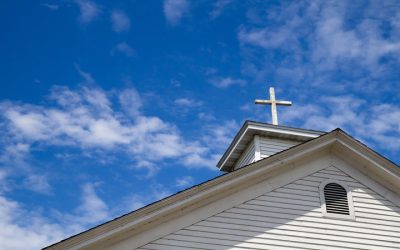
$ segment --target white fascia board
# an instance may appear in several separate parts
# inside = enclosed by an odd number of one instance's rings
[[[305,130],[299,129],[286,128],[278,127],[268,127],[256,124],[249,124],[248,129],[259,131],[269,132],[279,134],[283,134],[296,136],[310,138],[315,138],[325,133],[321,132],[309,132]]]
[[[240,143],[242,139],[246,134],[246,132],[247,132],[249,128],[247,126],[244,130],[244,131],[240,136],[238,140],[236,142],[231,149],[227,149],[230,151],[228,151],[228,155],[227,155],[222,163],[219,168],[222,172],[224,169],[224,168],[226,161],[230,158],[232,154]]]

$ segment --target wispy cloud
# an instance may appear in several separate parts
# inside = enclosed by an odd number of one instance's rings
[[[42,216],[37,214],[31,210],[25,209],[18,202],[8,199],[4,196],[0,196],[0,226],[3,230],[0,230],[0,249],[7,249],[21,250],[30,249],[39,249],[51,243],[59,240],[65,237],[70,233],[57,223],[52,223],[50,222]]]
[[[224,10],[228,5],[232,3],[232,0],[219,0],[214,3],[212,11],[210,12],[210,16],[212,19],[216,18],[221,15]]]
[[[11,104],[1,106],[4,121],[6,122],[9,133],[14,135],[14,141],[22,140],[28,143],[40,142],[41,144],[58,146],[77,147],[87,150],[95,149],[108,150],[116,150],[125,152],[139,161],[156,162],[166,158],[176,158],[185,163],[187,159],[195,157],[202,159],[207,158],[210,150],[204,145],[197,141],[187,141],[180,134],[179,130],[172,124],[166,122],[157,117],[147,116],[140,111],[141,103],[141,98],[134,89],[121,91],[120,93],[113,92],[114,98],[119,101],[122,109],[116,110],[109,94],[98,88],[83,87],[78,90],[74,91],[66,87],[55,87],[50,95],[51,100],[55,101],[56,105],[49,107],[20,104]],[[204,165],[201,161],[197,161],[196,166]]]
[[[98,17],[101,12],[100,8],[95,2],[88,0],[74,0],[74,1],[78,6],[80,11],[79,20],[82,24],[87,24],[91,22],[96,18]]]
[[[189,176],[184,176],[182,177],[181,177],[177,179],[176,180],[176,187],[181,188],[185,188],[193,185],[194,180],[193,177]]]
[[[58,10],[60,6],[56,4],[42,3],[41,2],[41,6],[45,7],[51,10]]]
[[[21,180],[19,181],[13,181],[13,188],[25,189],[42,194],[51,194],[52,190],[47,175],[37,170],[34,162],[30,153],[31,149],[31,144],[23,142],[16,138],[12,138],[12,134],[7,140],[3,134],[2,139],[2,148],[0,151],[0,179],[2,183],[0,186],[0,193],[8,191],[11,185],[8,185],[8,177],[12,177]]]
[[[129,31],[131,23],[130,19],[129,18],[124,11],[120,10],[114,10],[113,12],[112,10],[111,17],[112,27],[115,32],[122,32]]]
[[[128,57],[134,57],[136,53],[134,49],[127,43],[125,42],[120,42],[122,43],[118,43],[111,51],[111,54],[114,55],[116,55],[116,53],[120,53]]]
[[[252,21],[239,27],[237,35],[243,52],[242,73],[254,79],[255,82],[264,82],[272,78],[284,83],[288,82],[292,85],[299,82],[305,82],[317,87],[338,86],[337,77],[340,73],[340,81],[346,81],[347,89],[360,90],[359,85],[364,85],[363,92],[371,88],[371,84],[375,84],[378,77],[382,80],[390,79],[388,72],[395,72],[396,67],[399,63],[400,44],[397,18],[399,8],[386,6],[372,1],[366,4],[326,2],[314,2],[310,4],[305,1],[297,1],[286,5],[282,9],[282,5],[272,6],[264,13],[256,17],[250,17]],[[361,13],[356,20],[352,17],[356,10]],[[388,20],[388,15],[393,17]]]
[[[24,185],[25,185],[27,189],[40,193],[46,194],[50,194],[52,190],[52,189],[48,181],[48,180],[47,176],[38,174],[32,174],[28,176],[27,176],[24,181]]]
[[[85,225],[97,223],[105,220],[109,218],[110,214],[109,213],[109,209],[105,202],[100,198],[96,192],[95,188],[100,184],[97,183],[85,183],[82,188],[83,194],[82,192],[81,202],[80,206],[76,209],[76,213],[78,217],[74,223],[81,223]]]
[[[175,99],[174,103],[179,106],[186,107],[199,107],[203,105],[203,102],[194,99],[188,98],[177,98],[179,99]]]
[[[246,84],[246,81],[242,79],[238,78],[227,77],[223,77],[219,78],[217,77],[209,80],[212,84],[219,88],[225,88],[229,87],[233,85],[238,85],[242,86]]]
[[[282,110],[281,115],[282,120],[287,123],[306,128],[329,131],[338,127],[343,129],[356,137],[370,144],[376,145],[383,149],[394,151],[400,149],[400,106],[386,103],[377,103],[372,106],[364,100],[351,95],[343,96],[322,96],[318,99],[316,104],[299,104],[287,109]]]
[[[163,7],[164,14],[168,23],[171,25],[176,25],[180,23],[183,16],[187,14],[188,14],[189,8],[189,4],[187,0],[164,0]]]
[[[117,211],[117,213],[130,212],[151,203],[166,197],[172,194],[172,191],[167,187],[159,183],[154,182],[149,180],[148,185],[149,190],[145,192],[135,192],[135,194],[129,195],[123,198],[122,204],[120,207],[124,208],[119,211]]]
[[[21,249],[40,249],[46,246],[85,229],[95,224],[110,218],[111,214],[107,205],[98,195],[95,188],[99,185],[95,183],[87,183],[82,186],[81,200],[80,203],[72,212],[64,214],[54,209],[51,214],[44,215],[40,209],[36,210],[31,208],[27,209],[23,205],[4,196],[0,195],[0,226],[3,230],[0,230],[0,249],[13,249],[17,250]]]
[[[95,81],[91,74],[81,69],[81,67],[77,64],[75,64],[75,67],[79,74],[83,79],[84,80],[83,84],[94,84],[95,82]]]

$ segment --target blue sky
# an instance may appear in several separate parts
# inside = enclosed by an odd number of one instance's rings
[[[220,174],[214,166],[245,119],[270,122],[269,108],[253,105],[254,99],[267,98],[268,87],[275,86],[278,99],[291,100],[293,107],[278,108],[280,124],[297,127],[329,131],[339,127],[395,162],[399,164],[400,134],[400,70],[400,7],[398,1],[286,1],[180,0],[148,1],[45,0],[39,1],[1,1],[0,6],[0,111],[0,249],[37,249]]]

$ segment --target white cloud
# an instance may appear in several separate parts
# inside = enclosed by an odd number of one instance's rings
[[[336,67],[336,65],[344,60],[356,60],[361,64],[370,67],[371,70],[375,70],[379,62],[379,59],[388,54],[398,55],[400,51],[400,41],[395,41],[383,38],[379,29],[379,22],[366,19],[352,29],[346,29],[343,15],[339,13],[337,9],[333,8],[327,8],[317,24],[315,39],[315,49],[313,52],[313,59],[317,62],[324,62],[329,67]]]
[[[42,3],[41,6],[45,7],[51,10],[58,10],[60,6],[56,4]]]
[[[50,146],[64,146],[77,147],[88,152],[92,150],[114,150],[124,152],[138,161],[156,162],[166,158],[172,158],[179,159],[184,163],[188,158],[193,157],[203,158],[207,157],[211,150],[197,141],[188,141],[184,139],[177,128],[172,124],[166,122],[157,117],[145,116],[140,109],[142,102],[137,90],[129,89],[117,92],[107,93],[100,89],[83,87],[75,92],[66,87],[54,87],[50,99],[56,101],[56,105],[48,107],[35,105],[19,104],[4,104],[0,105],[7,130],[16,142],[23,141],[29,144],[39,143]],[[120,108],[110,98],[119,100]],[[195,166],[201,166],[202,162],[197,162]]]
[[[226,77],[222,78],[213,78],[209,80],[211,83],[217,87],[221,88],[225,88],[229,87],[233,85],[238,85],[242,86],[246,84],[246,81],[242,79],[235,78],[229,77]]]
[[[358,90],[359,83],[353,79],[360,79],[360,74],[368,74],[371,84],[376,84],[371,80],[377,77],[388,77],[390,71],[394,71],[399,62],[400,46],[400,32],[397,28],[399,12],[396,4],[392,7],[372,1],[362,5],[345,2],[321,2],[315,1],[311,4],[305,1],[297,1],[288,4],[268,7],[268,11],[264,12],[256,17],[252,17],[250,22],[239,27],[237,35],[243,51],[242,73],[251,77],[257,82],[264,82],[272,77],[281,82],[306,82],[315,86],[337,85],[337,74],[341,74],[341,79],[350,78],[353,83],[346,84]],[[358,13],[358,17],[354,19],[354,13]],[[281,55],[278,59],[277,54]]]
[[[177,179],[176,180],[176,187],[180,188],[184,188],[187,187],[192,186],[194,181],[193,177],[189,176],[185,176],[181,177]]]
[[[79,74],[84,80],[83,84],[94,84],[95,82],[95,81],[91,74],[81,69],[79,65],[77,64],[75,64],[75,66]]]
[[[23,209],[19,203],[8,199],[0,195],[0,226],[3,230],[0,230],[0,249],[9,250],[20,250],[39,249],[51,243],[59,240],[67,236],[66,230],[61,226],[55,223],[51,223],[39,215],[30,210]]]
[[[199,120],[206,121],[206,122],[215,121],[216,119],[214,115],[212,113],[208,112],[199,112],[197,116]]]
[[[172,25],[176,25],[179,24],[183,16],[187,14],[189,10],[189,4],[187,0],[164,0],[163,7],[163,9],[167,22]]]
[[[84,225],[93,224],[104,221],[110,217],[109,210],[106,204],[96,193],[95,188],[99,185],[95,183],[86,183],[82,188],[83,194],[82,192],[81,202],[80,206],[76,209],[77,218],[74,217],[75,223]]]
[[[124,112],[132,117],[137,117],[140,113],[140,109],[143,105],[142,100],[139,94],[136,89],[132,88],[128,89],[126,89],[122,91],[118,94],[119,103],[120,103]]]
[[[129,31],[131,23],[129,18],[126,14],[126,13],[120,10],[114,10],[113,12],[112,10],[111,17],[112,27],[115,32],[122,32]]]
[[[133,211],[153,202],[157,201],[166,197],[172,194],[172,193],[168,188],[161,184],[152,182],[148,182],[148,186],[150,190],[146,190],[146,192],[138,192],[134,191],[135,194],[124,197],[120,207],[121,209],[116,210],[116,214],[124,213]]]
[[[195,99],[185,98],[179,98],[174,101],[174,102],[176,105],[184,107],[198,107],[203,105],[204,104],[200,101],[194,100]]]
[[[219,0],[215,2],[212,11],[210,13],[210,17],[212,18],[216,18],[221,15],[223,11],[226,7],[227,6],[232,3],[232,0]]]
[[[296,124],[301,127],[312,129],[316,129],[328,131],[338,128],[343,129],[359,139],[369,144],[377,145],[383,149],[395,151],[400,149],[400,106],[389,104],[376,104],[373,106],[365,101],[356,97],[350,96],[323,96],[316,102],[324,104],[322,105],[315,104],[303,105],[299,104],[288,109],[282,110],[281,115],[282,120],[290,124]]]
[[[183,162],[184,164],[190,168],[206,167],[210,170],[217,171],[216,165],[219,159],[221,158],[222,154],[213,154],[209,155],[206,157],[204,157],[198,154],[192,154],[184,157]]]
[[[140,160],[142,161],[138,161],[137,164],[136,164],[131,167],[137,170],[144,170],[148,172],[144,175],[143,176],[139,175],[137,176],[140,178],[145,178],[147,179],[152,177],[158,172],[159,168],[152,162],[145,160]]]
[[[111,54],[114,55],[118,52],[118,53],[122,53],[124,55],[128,57],[134,57],[136,53],[134,49],[127,43],[125,42],[121,42],[116,45],[115,48],[112,49]]]
[[[124,198],[120,206],[122,208],[124,208],[117,212],[121,213],[125,213],[133,211],[138,209],[146,205],[148,203],[146,202],[149,197],[150,196],[145,197],[135,194],[133,195],[131,195]]]
[[[46,194],[50,194],[52,190],[52,189],[49,183],[48,182],[47,176],[43,175],[36,174],[32,174],[28,176],[27,176],[25,180],[24,181],[24,185],[30,190],[40,193]]]
[[[75,0],[74,2],[77,4],[80,10],[79,21],[83,24],[87,24],[94,20],[96,18],[97,18],[101,11],[99,7],[95,2],[88,0]]]
[[[286,28],[275,31],[270,30],[266,28],[246,30],[244,27],[240,29],[238,34],[238,38],[241,43],[245,43],[258,46],[265,48],[277,48],[281,46],[288,38],[292,37],[291,29],[284,27]]]
[[[22,188],[42,194],[51,194],[52,190],[47,176],[36,169],[30,154],[31,148],[30,144],[22,142],[18,142],[20,138],[15,138],[9,137],[9,143],[3,142],[0,152],[0,178],[1,182],[0,187],[0,194],[8,192],[15,188]],[[21,181],[8,181],[12,178],[16,178]]]
[[[52,212],[57,217],[50,221],[50,215],[47,213],[45,218],[40,208],[37,212],[32,208],[27,209],[21,204],[15,201],[9,199],[0,195],[0,229],[0,249],[9,250],[15,250],[22,249],[26,250],[33,249],[40,249],[67,237],[77,233],[93,225],[111,218],[109,209],[105,203],[97,194],[95,188],[99,184],[91,183],[87,183],[82,186],[81,203],[72,213],[63,214],[57,211]]]
[[[239,129],[240,128],[239,124],[235,121],[233,120],[229,120],[231,121],[223,121],[225,122],[220,121],[219,123],[211,124],[204,126],[202,139],[205,145],[214,145],[214,147],[218,148],[221,150],[228,148],[230,142],[232,141],[235,134]]]

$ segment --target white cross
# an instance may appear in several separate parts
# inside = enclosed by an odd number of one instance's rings
[[[277,110],[276,105],[291,106],[293,102],[289,101],[284,101],[276,100],[275,97],[275,92],[273,87],[271,87],[269,88],[270,96],[270,100],[260,100],[256,99],[254,104],[258,104],[271,105],[272,120],[272,124],[274,125],[278,125],[278,121]]]

